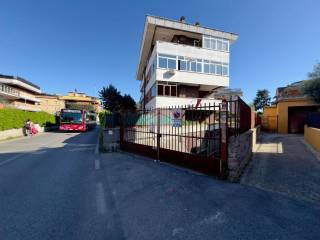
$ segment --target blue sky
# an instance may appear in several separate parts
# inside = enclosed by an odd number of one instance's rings
[[[10,1],[0,0],[0,73],[18,75],[40,85],[44,92],[62,94],[74,89],[96,96],[102,87],[112,83],[123,93],[130,93],[137,101],[139,97],[139,83],[135,78],[144,23],[146,14],[161,16],[176,19],[183,15],[187,21],[192,23],[199,21],[201,25],[238,33],[240,38],[231,48],[230,82],[232,88],[239,87],[244,91],[244,99],[249,102],[254,98],[257,89],[268,88],[273,96],[276,88],[305,78],[307,74],[320,59],[320,1],[316,0],[246,0],[170,1],[162,0],[136,1],[58,0],[52,1],[46,0]]]

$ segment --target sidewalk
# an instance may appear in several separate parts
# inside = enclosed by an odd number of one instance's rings
[[[288,134],[284,135],[276,134],[263,134],[257,150],[253,155],[252,160],[247,168],[241,179],[241,183],[247,185],[270,191],[277,192],[291,197],[320,203],[320,163],[314,154],[303,142],[303,135],[294,135]]]

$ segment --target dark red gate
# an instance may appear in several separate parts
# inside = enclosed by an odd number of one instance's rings
[[[196,170],[211,175],[222,177],[226,176],[227,166],[227,140],[228,136],[242,132],[246,129],[250,129],[250,113],[246,113],[249,108],[244,108],[244,103],[241,99],[234,101],[226,101],[222,104],[220,103],[206,104],[198,107],[190,106],[181,106],[139,111],[135,113],[127,113],[122,115],[121,138],[121,149],[163,161],[169,162]],[[241,123],[240,118],[248,115],[247,123]],[[226,141],[223,142],[224,137]]]

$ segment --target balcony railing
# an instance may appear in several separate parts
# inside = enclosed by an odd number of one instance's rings
[[[11,87],[7,85],[3,84],[0,83],[0,92],[5,94],[8,95],[16,97],[20,97],[20,92],[14,88]]]
[[[288,100],[303,99],[308,98],[308,96],[306,95],[301,94],[299,95],[294,95],[296,96],[288,95],[283,95],[276,97],[276,101],[283,100]]]

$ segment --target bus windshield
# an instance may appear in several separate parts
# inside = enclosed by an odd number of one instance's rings
[[[72,111],[68,112],[70,111],[66,112],[64,110],[61,114],[61,123],[68,123],[77,124],[81,124],[83,120],[82,119],[82,115],[81,111],[76,111],[70,112]]]

